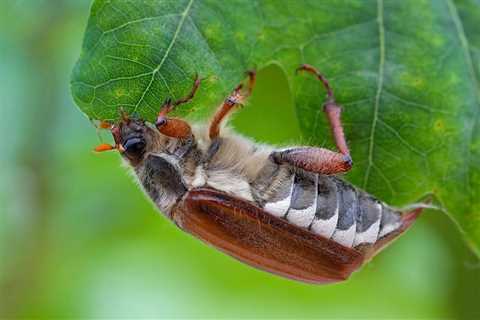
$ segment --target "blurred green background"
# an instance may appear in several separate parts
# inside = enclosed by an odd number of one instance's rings
[[[83,317],[248,318],[442,318],[480,319],[480,262],[468,252],[455,225],[442,213],[428,211],[409,232],[346,282],[327,286],[314,286],[283,279],[248,267],[208,247],[179,230],[159,214],[145,198],[125,169],[121,167],[118,153],[95,154],[90,150],[101,141],[94,127],[75,107],[69,94],[69,75],[79,53],[90,1],[19,1],[1,0],[0,6],[0,317]],[[233,125],[241,132],[265,142],[276,143],[302,143],[285,79],[278,69],[270,67],[260,73],[256,90],[250,104],[234,118]]]

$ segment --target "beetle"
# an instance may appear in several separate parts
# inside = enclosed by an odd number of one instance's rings
[[[327,95],[323,108],[331,128],[337,151],[314,147],[290,147],[281,149],[256,143],[222,126],[230,114],[247,100],[253,89],[256,78],[254,71],[249,71],[247,83],[238,85],[216,111],[209,125],[188,123],[184,120],[167,116],[176,107],[191,101],[200,85],[200,80],[197,75],[190,93],[178,101],[167,100],[161,108],[155,124],[123,115],[119,123],[103,125],[111,130],[116,146],[101,144],[96,151],[117,150],[130,166],[143,189],[162,213],[174,222],[178,227],[233,257],[254,267],[289,278],[310,283],[329,283],[344,280],[411,226],[421,212],[421,208],[405,212],[393,208],[337,176],[348,171],[352,168],[352,161],[341,124],[341,107],[336,101],[328,81],[315,67],[305,64],[296,69],[314,75],[325,88]]]

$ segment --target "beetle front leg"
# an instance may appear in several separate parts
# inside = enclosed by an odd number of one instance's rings
[[[234,110],[236,106],[243,104],[247,97],[251,95],[256,79],[256,73],[253,71],[248,71],[248,76],[249,78],[246,93],[242,93],[243,84],[238,85],[230,95],[225,100],[221,106],[217,111],[214,116],[210,125],[209,134],[210,139],[213,140],[219,136],[220,132],[220,127],[223,120]]]
[[[294,166],[309,171],[328,175],[346,172],[352,168],[352,161],[348,147],[346,142],[340,117],[341,112],[341,108],[335,101],[334,95],[328,82],[322,74],[312,66],[304,64],[296,70],[299,71],[305,71],[314,74],[322,83],[327,91],[327,100],[324,105],[324,110],[331,128],[332,132],[338,152],[335,152],[327,149],[308,147],[290,149],[272,153],[271,158],[277,163],[289,163]]]
[[[192,135],[192,131],[190,125],[186,121],[176,118],[168,118],[162,115],[159,115],[156,124],[157,129],[163,134],[169,137],[180,139],[189,139]]]
[[[173,110],[179,105],[187,103],[193,99],[197,90],[200,85],[201,81],[197,74],[195,78],[191,91],[188,95],[174,102],[169,99],[165,102],[161,108],[159,113],[155,124],[157,128],[161,133],[165,135],[173,138],[184,139],[189,139],[192,135],[192,131],[190,125],[186,121],[176,118],[168,118],[167,114]]]

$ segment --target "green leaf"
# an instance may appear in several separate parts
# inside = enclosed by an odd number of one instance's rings
[[[480,3],[476,0],[301,1],[281,0],[262,1],[174,0],[115,1],[98,0],[93,3],[81,55],[73,73],[71,85],[73,97],[81,110],[93,119],[117,119],[119,106],[148,120],[153,120],[161,104],[167,97],[178,98],[189,91],[195,72],[205,78],[195,101],[182,109],[184,115],[195,107],[195,114],[207,114],[242,80],[247,69],[275,63],[285,72],[294,96],[300,125],[306,139],[320,145],[329,139],[321,108],[325,93],[318,82],[310,76],[294,76],[294,70],[301,62],[315,65],[326,75],[344,109],[343,120],[356,165],[347,178],[384,200],[395,205],[403,205],[414,202],[428,194],[433,194],[436,203],[456,221],[473,249],[480,255],[480,128],[479,124],[480,94]]]

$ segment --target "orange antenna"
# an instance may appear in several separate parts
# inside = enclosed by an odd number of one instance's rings
[[[123,146],[119,144],[119,145],[114,146],[109,144],[103,143],[99,145],[93,150],[96,152],[102,152],[114,150],[118,150],[120,152],[124,152],[125,150]]]
[[[96,152],[103,152],[113,150],[117,149],[116,148],[116,147],[109,144],[103,143],[99,145],[93,150]]]
[[[114,145],[103,143],[97,146],[94,150],[96,152],[102,152],[114,150],[118,150],[120,152],[124,152],[125,150],[121,143],[120,136],[120,129],[118,126],[111,124],[110,123],[108,129],[110,129],[115,141],[115,145]],[[99,124],[101,125],[106,123],[108,123],[103,121]]]

